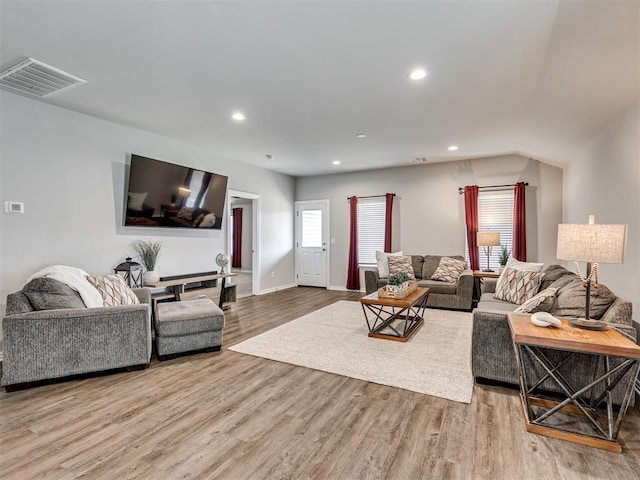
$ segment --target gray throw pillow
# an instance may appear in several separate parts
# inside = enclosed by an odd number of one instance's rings
[[[28,284],[23,287],[22,292],[29,300],[35,310],[46,310],[72,308],[86,308],[86,307],[79,293],[60,281],[44,277],[31,280]]]
[[[553,282],[552,287],[559,288],[554,304],[549,313],[555,316],[560,316],[576,318],[582,318],[585,316],[586,294],[586,289],[583,285],[581,280],[576,276],[570,276],[566,275]],[[598,288],[591,287],[590,310],[590,318],[595,319],[600,319],[615,300],[616,296],[609,288],[601,284]]]
[[[554,283],[561,278],[567,276],[577,278],[577,275],[576,275],[565,268],[559,265],[549,265],[544,271],[545,275],[544,276],[540,288],[540,292],[552,286],[557,287]]]

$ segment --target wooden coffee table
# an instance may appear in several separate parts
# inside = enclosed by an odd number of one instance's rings
[[[423,318],[429,292],[429,288],[418,287],[414,292],[402,299],[398,299],[387,297],[379,297],[378,292],[374,292],[360,299],[365,317],[369,330],[368,336],[376,338],[405,342],[417,331],[424,322]]]

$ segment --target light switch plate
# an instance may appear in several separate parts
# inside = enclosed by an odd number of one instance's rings
[[[5,204],[5,213],[16,213],[23,214],[24,212],[24,202],[6,201]]]

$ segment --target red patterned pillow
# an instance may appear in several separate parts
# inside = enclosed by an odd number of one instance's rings
[[[412,261],[411,256],[396,256],[388,256],[389,271],[389,275],[394,274],[404,270],[407,273],[410,280],[415,280],[415,276],[414,271],[412,265]]]
[[[536,295],[542,281],[543,273],[527,271],[522,271],[509,268],[505,269],[498,279],[494,295],[494,298],[516,304],[520,305]]]
[[[431,277],[432,280],[442,281],[450,283],[456,283],[460,275],[466,268],[466,262],[464,261],[444,256],[442,257],[436,270]]]
[[[139,304],[139,300],[132,290],[128,287],[123,278],[118,275],[107,275],[94,277],[87,276],[88,281],[99,291],[103,299],[103,306],[108,307],[113,306]]]

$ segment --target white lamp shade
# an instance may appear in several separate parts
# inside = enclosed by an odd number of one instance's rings
[[[500,246],[500,232],[477,232],[477,246]]]
[[[559,224],[558,230],[557,253],[557,258],[563,260],[571,260],[595,263],[623,263],[626,247],[627,225],[607,224]]]

